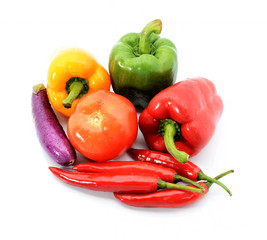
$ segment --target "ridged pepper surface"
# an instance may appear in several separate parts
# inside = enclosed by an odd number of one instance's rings
[[[129,33],[123,36],[112,49],[109,60],[109,69],[113,91],[127,98],[137,107],[146,108],[149,102],[157,93],[170,86],[175,82],[177,73],[177,54],[175,45],[168,39],[159,37],[162,27],[162,22],[158,19],[147,24],[141,33]]]
[[[89,52],[79,48],[67,48],[57,52],[51,62],[48,70],[47,91],[50,103],[59,112],[67,117],[72,115],[78,103],[87,95],[98,90],[110,90],[110,77],[107,71],[96,60]]]
[[[194,156],[206,146],[215,131],[216,125],[221,116],[223,109],[223,103],[221,97],[217,95],[215,86],[210,80],[199,77],[179,82],[156,95],[151,101],[146,109],[141,114],[139,120],[140,129],[143,134],[148,146],[152,149],[163,152],[168,151],[175,158],[179,161],[184,163],[188,160],[189,156]]]

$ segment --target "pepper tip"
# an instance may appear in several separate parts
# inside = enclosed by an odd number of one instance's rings
[[[73,166],[75,167],[72,167],[72,170],[78,171],[76,170],[78,169],[77,166]]]

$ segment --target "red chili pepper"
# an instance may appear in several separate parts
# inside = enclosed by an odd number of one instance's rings
[[[177,173],[178,174],[183,176],[193,181],[206,180],[217,184],[223,188],[231,195],[231,191],[222,183],[216,179],[208,176],[196,165],[188,160],[186,163],[181,163],[176,160],[172,155],[165,153],[155,151],[151,150],[141,149],[136,149],[132,148],[128,150],[128,152],[133,159],[136,160],[144,162],[148,162],[174,169]]]
[[[132,193],[148,193],[157,191],[157,189],[178,189],[192,191],[201,193],[204,192],[203,190],[198,188],[175,184],[163,181],[159,177],[155,175],[139,174],[129,174],[107,173],[98,173],[78,172],[74,172],[63,170],[59,168],[53,167],[49,167],[50,171],[57,177],[69,184],[75,186],[97,191],[115,192]]]
[[[200,194],[195,192],[184,191],[178,190],[163,190],[151,193],[145,194],[130,194],[114,193],[114,196],[120,201],[125,204],[136,207],[164,207],[168,208],[177,207],[182,207],[190,204],[198,200],[208,193],[209,189],[212,184],[211,182],[199,182],[205,189],[204,194]],[[230,170],[214,178],[218,179],[234,171]]]
[[[162,180],[168,182],[174,182],[183,181],[191,184],[199,188],[204,189],[202,186],[195,182],[178,174],[174,169],[169,168],[147,162],[124,161],[111,161],[109,162],[91,162],[79,164],[73,167],[72,169],[81,172],[87,172],[106,173],[141,174],[151,174],[156,175]]]
[[[175,157],[174,158],[183,163],[187,161],[189,157],[197,154],[210,140],[214,132],[223,110],[223,104],[221,98],[217,95],[215,86],[212,82],[204,78],[200,78],[189,79],[179,82],[156,95],[151,101],[146,109],[141,114],[139,120],[139,127],[144,136],[145,140],[150,148],[162,152],[168,152]]]

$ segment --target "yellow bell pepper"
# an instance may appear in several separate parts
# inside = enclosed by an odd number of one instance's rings
[[[75,48],[68,48],[58,52],[52,60],[49,66],[47,84],[47,91],[50,102],[55,109],[62,114],[68,117],[73,113],[78,102],[86,95],[97,90],[110,90],[111,81],[108,73],[95,59],[92,55],[83,49]]]

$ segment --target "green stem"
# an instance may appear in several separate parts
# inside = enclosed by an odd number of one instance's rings
[[[70,92],[67,98],[62,101],[63,106],[66,108],[71,108],[72,103],[79,95],[82,92],[83,88],[83,84],[79,81],[74,81],[70,86]]]
[[[159,178],[158,183],[158,189],[174,189],[185,190],[201,193],[205,192],[203,191],[205,190],[197,188],[193,187],[190,187],[185,185],[181,185],[167,182],[164,181]]]
[[[232,170],[226,172],[222,174],[221,174],[215,178],[212,178],[208,176],[201,171],[198,174],[198,180],[207,180],[209,182],[218,184],[220,186],[228,192],[231,197],[232,195],[231,191],[224,185],[224,184],[217,180],[218,179],[234,171]]]
[[[168,152],[178,161],[182,163],[186,163],[188,161],[189,157],[189,156],[186,152],[180,151],[176,148],[175,143],[175,139],[177,136],[177,134],[179,135],[178,137],[181,138],[180,129],[179,125],[174,121],[170,119],[160,120],[160,126],[159,131],[163,137],[164,139],[165,146]]]
[[[229,174],[234,172],[234,170],[229,170],[227,171],[223,173],[222,173],[214,178],[215,179],[217,180]],[[214,183],[212,182],[207,182],[205,183],[208,188],[210,188],[210,186]]]
[[[150,54],[151,50],[151,42],[149,41],[149,37],[151,34],[152,33],[160,34],[162,29],[162,23],[160,19],[157,19],[147,24],[142,31],[140,35],[139,48],[139,54]]]
[[[34,86],[33,87],[33,93],[37,95],[40,91],[45,89],[45,86],[42,84],[38,84]]]
[[[65,88],[68,94],[69,94],[67,98],[62,101],[63,106],[66,108],[71,108],[71,106],[74,100],[82,97],[89,92],[89,85],[88,80],[78,77],[73,77],[66,82],[66,84]]]
[[[175,182],[181,181],[189,183],[201,189],[205,190],[203,186],[202,186],[196,182],[180,175],[179,174],[175,174],[174,179]]]

